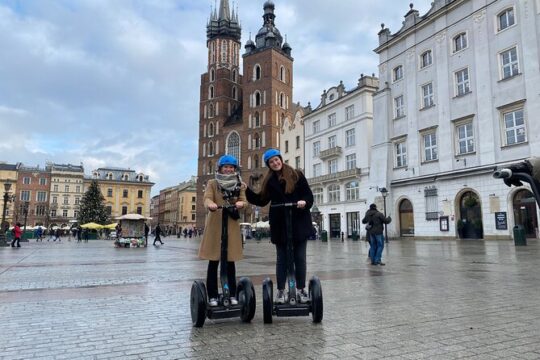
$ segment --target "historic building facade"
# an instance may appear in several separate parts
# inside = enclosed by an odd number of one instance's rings
[[[540,23],[540,2],[530,1],[502,0],[495,1],[463,0],[435,0],[430,10],[422,16],[411,7],[400,30],[393,34],[383,25],[379,35],[379,45],[375,51],[379,56],[380,88],[374,97],[374,129],[370,180],[374,191],[368,200],[382,202],[377,190],[384,186],[389,190],[388,209],[394,220],[388,230],[393,236],[487,238],[509,237],[514,224],[523,224],[529,237],[538,237],[538,209],[528,188],[507,188],[502,181],[492,178],[493,168],[540,154],[540,123],[535,117],[540,111],[539,33]]]
[[[10,225],[14,222],[15,196],[17,189],[18,170],[21,165],[20,163],[15,164],[11,164],[0,162],[0,223],[3,215],[5,223]],[[4,195],[7,201],[4,209]],[[6,182],[9,189],[6,193]],[[0,226],[5,225],[6,224],[0,224]]]
[[[292,118],[286,118],[281,125],[280,138],[280,142],[279,147],[281,151],[283,160],[284,162],[297,169],[304,171],[304,122],[303,117],[311,111],[310,107],[305,108],[297,104],[293,104]]]
[[[49,226],[69,226],[71,222],[75,222],[78,216],[79,210],[79,204],[84,194],[84,170],[82,165],[63,164],[47,163],[46,169],[50,174],[50,188],[49,205],[50,213]]]
[[[246,42],[243,56],[243,70],[240,74],[240,46],[241,30],[237,14],[229,9],[229,0],[221,0],[218,8],[211,15],[207,28],[207,72],[201,76],[199,141],[197,202],[197,227],[203,227],[206,213],[202,200],[206,182],[214,177],[217,160],[224,154],[231,154],[239,159],[242,178],[252,186],[257,187],[263,175],[265,165],[261,158],[267,147],[279,147],[281,126],[286,119],[292,119],[293,60],[289,44],[283,41],[283,37],[275,25],[274,3],[266,1],[263,6],[263,24],[255,37],[255,41],[250,39]],[[246,207],[242,214],[244,222],[252,217],[253,207]]]
[[[155,184],[149,181],[149,176],[141,172],[136,172],[135,170],[114,167],[100,168],[92,171],[92,175],[85,179],[86,189],[92,180],[97,180],[101,192],[105,199],[105,204],[111,216],[112,220],[119,216],[131,213],[139,214],[149,218],[150,214],[150,201],[151,187]]]
[[[166,233],[175,235],[185,229],[193,229],[196,225],[196,192],[197,180],[194,176],[189,180],[181,183],[161,190],[158,199],[158,209],[157,214],[160,225]]]
[[[15,201],[15,207],[14,222],[18,221],[22,224],[25,223],[29,226],[35,226],[39,225],[48,227],[49,223],[49,196],[51,177],[50,172],[45,169],[38,166],[32,167],[21,165],[18,170],[17,191]]]
[[[343,82],[323,92],[320,104],[312,111],[303,117],[305,136],[305,173],[314,195],[314,202],[319,212],[317,222],[320,230],[326,230],[331,237],[350,236],[360,233],[359,229],[363,215],[367,207],[366,199],[370,190],[368,179],[370,163],[369,155],[372,143],[373,103],[372,98],[379,85],[378,80],[375,76],[361,76],[356,87],[346,92]]]

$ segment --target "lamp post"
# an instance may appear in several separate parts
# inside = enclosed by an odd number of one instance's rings
[[[25,201],[23,207],[24,220],[23,233],[23,238],[26,231],[27,220],[29,205],[29,201]]]
[[[8,228],[9,228],[9,224],[5,226],[4,222],[5,223],[7,203],[10,202],[12,197],[9,193],[10,190],[12,185],[10,181],[8,179],[4,184],[3,206],[2,217],[0,224],[0,245],[6,245],[5,234]]]
[[[388,195],[388,190],[384,187],[379,190],[383,198],[383,207],[385,219],[387,217],[386,212],[386,198]],[[385,222],[384,226],[385,232],[385,242],[388,243],[387,229],[387,225]]]

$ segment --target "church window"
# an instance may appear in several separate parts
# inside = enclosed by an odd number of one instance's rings
[[[260,80],[261,78],[261,69],[260,65],[256,64],[254,68],[253,79],[256,80]]]
[[[281,108],[285,109],[285,95],[282,93],[280,93],[279,98],[279,104]]]
[[[228,48],[227,43],[228,42],[224,41],[221,46],[221,62],[223,63],[227,63],[228,61]]]
[[[233,86],[232,91],[232,97],[234,100],[238,100],[238,97],[237,90],[236,86]]]
[[[261,148],[261,139],[258,133],[254,135],[253,143],[253,147],[254,149],[258,149]]]
[[[260,116],[259,112],[255,112],[254,117],[254,126],[255,128],[260,127]]]
[[[210,123],[208,129],[208,136],[210,137],[214,136],[214,124],[212,123]]]
[[[208,156],[213,156],[214,154],[214,147],[213,142],[209,142],[208,147]]]
[[[213,99],[214,97],[214,86],[211,85],[209,88],[209,93],[208,95],[209,99]]]
[[[260,92],[257,91],[255,94],[255,106],[260,106],[261,104],[261,96]]]
[[[215,42],[211,42],[213,43],[210,43],[210,63],[212,63],[212,64],[216,62]]]
[[[232,81],[236,83],[238,82],[237,79],[238,81],[237,76],[237,70],[235,70],[237,69],[233,70],[232,75]]]
[[[281,66],[280,69],[280,79],[282,82],[286,82],[285,74],[285,70],[284,66]]]
[[[210,74],[210,80],[211,82],[215,81],[215,70],[213,69],[211,69]]]
[[[253,160],[254,165],[253,168],[255,169],[259,167],[259,159],[257,155],[254,155]]]
[[[231,132],[227,140],[227,149],[226,153],[231,155],[237,158],[238,159],[240,159],[240,138],[237,132]]]
[[[214,117],[214,108],[213,104],[210,104],[209,106],[209,110],[208,117],[210,118]]]

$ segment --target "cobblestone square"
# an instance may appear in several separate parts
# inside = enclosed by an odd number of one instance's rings
[[[308,278],[315,274],[321,278],[324,298],[324,317],[321,324],[312,324],[311,317],[275,318],[273,324],[263,325],[261,283],[266,276],[274,274],[275,250],[267,241],[248,241],[245,250],[246,258],[237,264],[237,276],[250,276],[256,288],[257,312],[251,324],[241,323],[239,319],[208,321],[199,330],[192,327],[189,306],[190,287],[193,280],[205,278],[206,262],[197,259],[198,239],[164,238],[165,246],[134,249],[115,249],[110,241],[99,240],[86,243],[68,242],[25,242],[20,249],[0,248],[0,359],[288,359],[540,359],[540,252],[536,241],[530,241],[528,246],[515,247],[513,241],[426,241],[404,240],[390,241],[383,254],[384,267],[370,265],[367,261],[368,245],[363,241],[310,241],[308,247]]]

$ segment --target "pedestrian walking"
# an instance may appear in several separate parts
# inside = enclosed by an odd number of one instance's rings
[[[162,246],[164,243],[161,239],[161,232],[162,232],[159,222],[156,226],[155,231],[155,239],[154,237],[153,245],[155,246],[157,241],[159,241],[161,244]]]
[[[145,223],[144,226],[145,245],[146,247],[148,242],[148,237],[150,230],[150,229],[147,223]]]
[[[59,227],[55,230],[55,239],[53,241],[59,240],[57,241],[61,242],[61,231]]]
[[[39,241],[43,242],[43,228],[42,230],[41,226],[38,226],[36,230],[36,242]]]
[[[263,159],[269,169],[263,179],[260,194],[247,187],[246,196],[249,202],[258,206],[265,206],[269,203],[274,204],[295,203],[297,207],[293,208],[292,218],[294,263],[296,279],[301,303],[309,302],[309,296],[305,288],[306,272],[306,256],[307,238],[311,235],[312,229],[311,215],[309,210],[313,204],[313,194],[303,173],[283,162],[280,152],[276,149],[269,149],[263,154]],[[270,232],[270,240],[276,247],[276,262],[277,294],[275,302],[279,304],[285,303],[285,285],[287,274],[287,235],[286,223],[287,209],[283,207],[271,207],[269,212]]]
[[[209,210],[204,226],[209,230],[205,232],[199,248],[199,258],[209,261],[207,271],[207,289],[210,306],[218,306],[218,267],[221,256],[221,240],[223,220],[223,211],[227,211],[227,277],[231,296],[230,301],[232,305],[238,304],[236,297],[236,275],[235,262],[243,258],[242,242],[240,232],[239,215],[238,210],[243,208],[245,204],[245,190],[242,189],[240,178],[236,171],[238,167],[238,161],[233,155],[223,155],[218,161],[218,170],[214,179],[209,180],[205,189],[203,202],[205,207]],[[219,206],[232,205],[235,207],[218,210]],[[188,235],[192,236],[191,228]]]
[[[366,224],[366,229],[369,233],[370,243],[369,257],[372,265],[379,265],[383,266],[386,264],[381,261],[384,244],[383,225],[391,223],[391,217],[386,217],[381,212],[377,210],[376,204],[371,204],[364,217],[361,223]]]
[[[20,242],[22,234],[21,225],[18,221],[12,230],[13,237],[14,237],[11,243],[11,247],[20,247]]]

